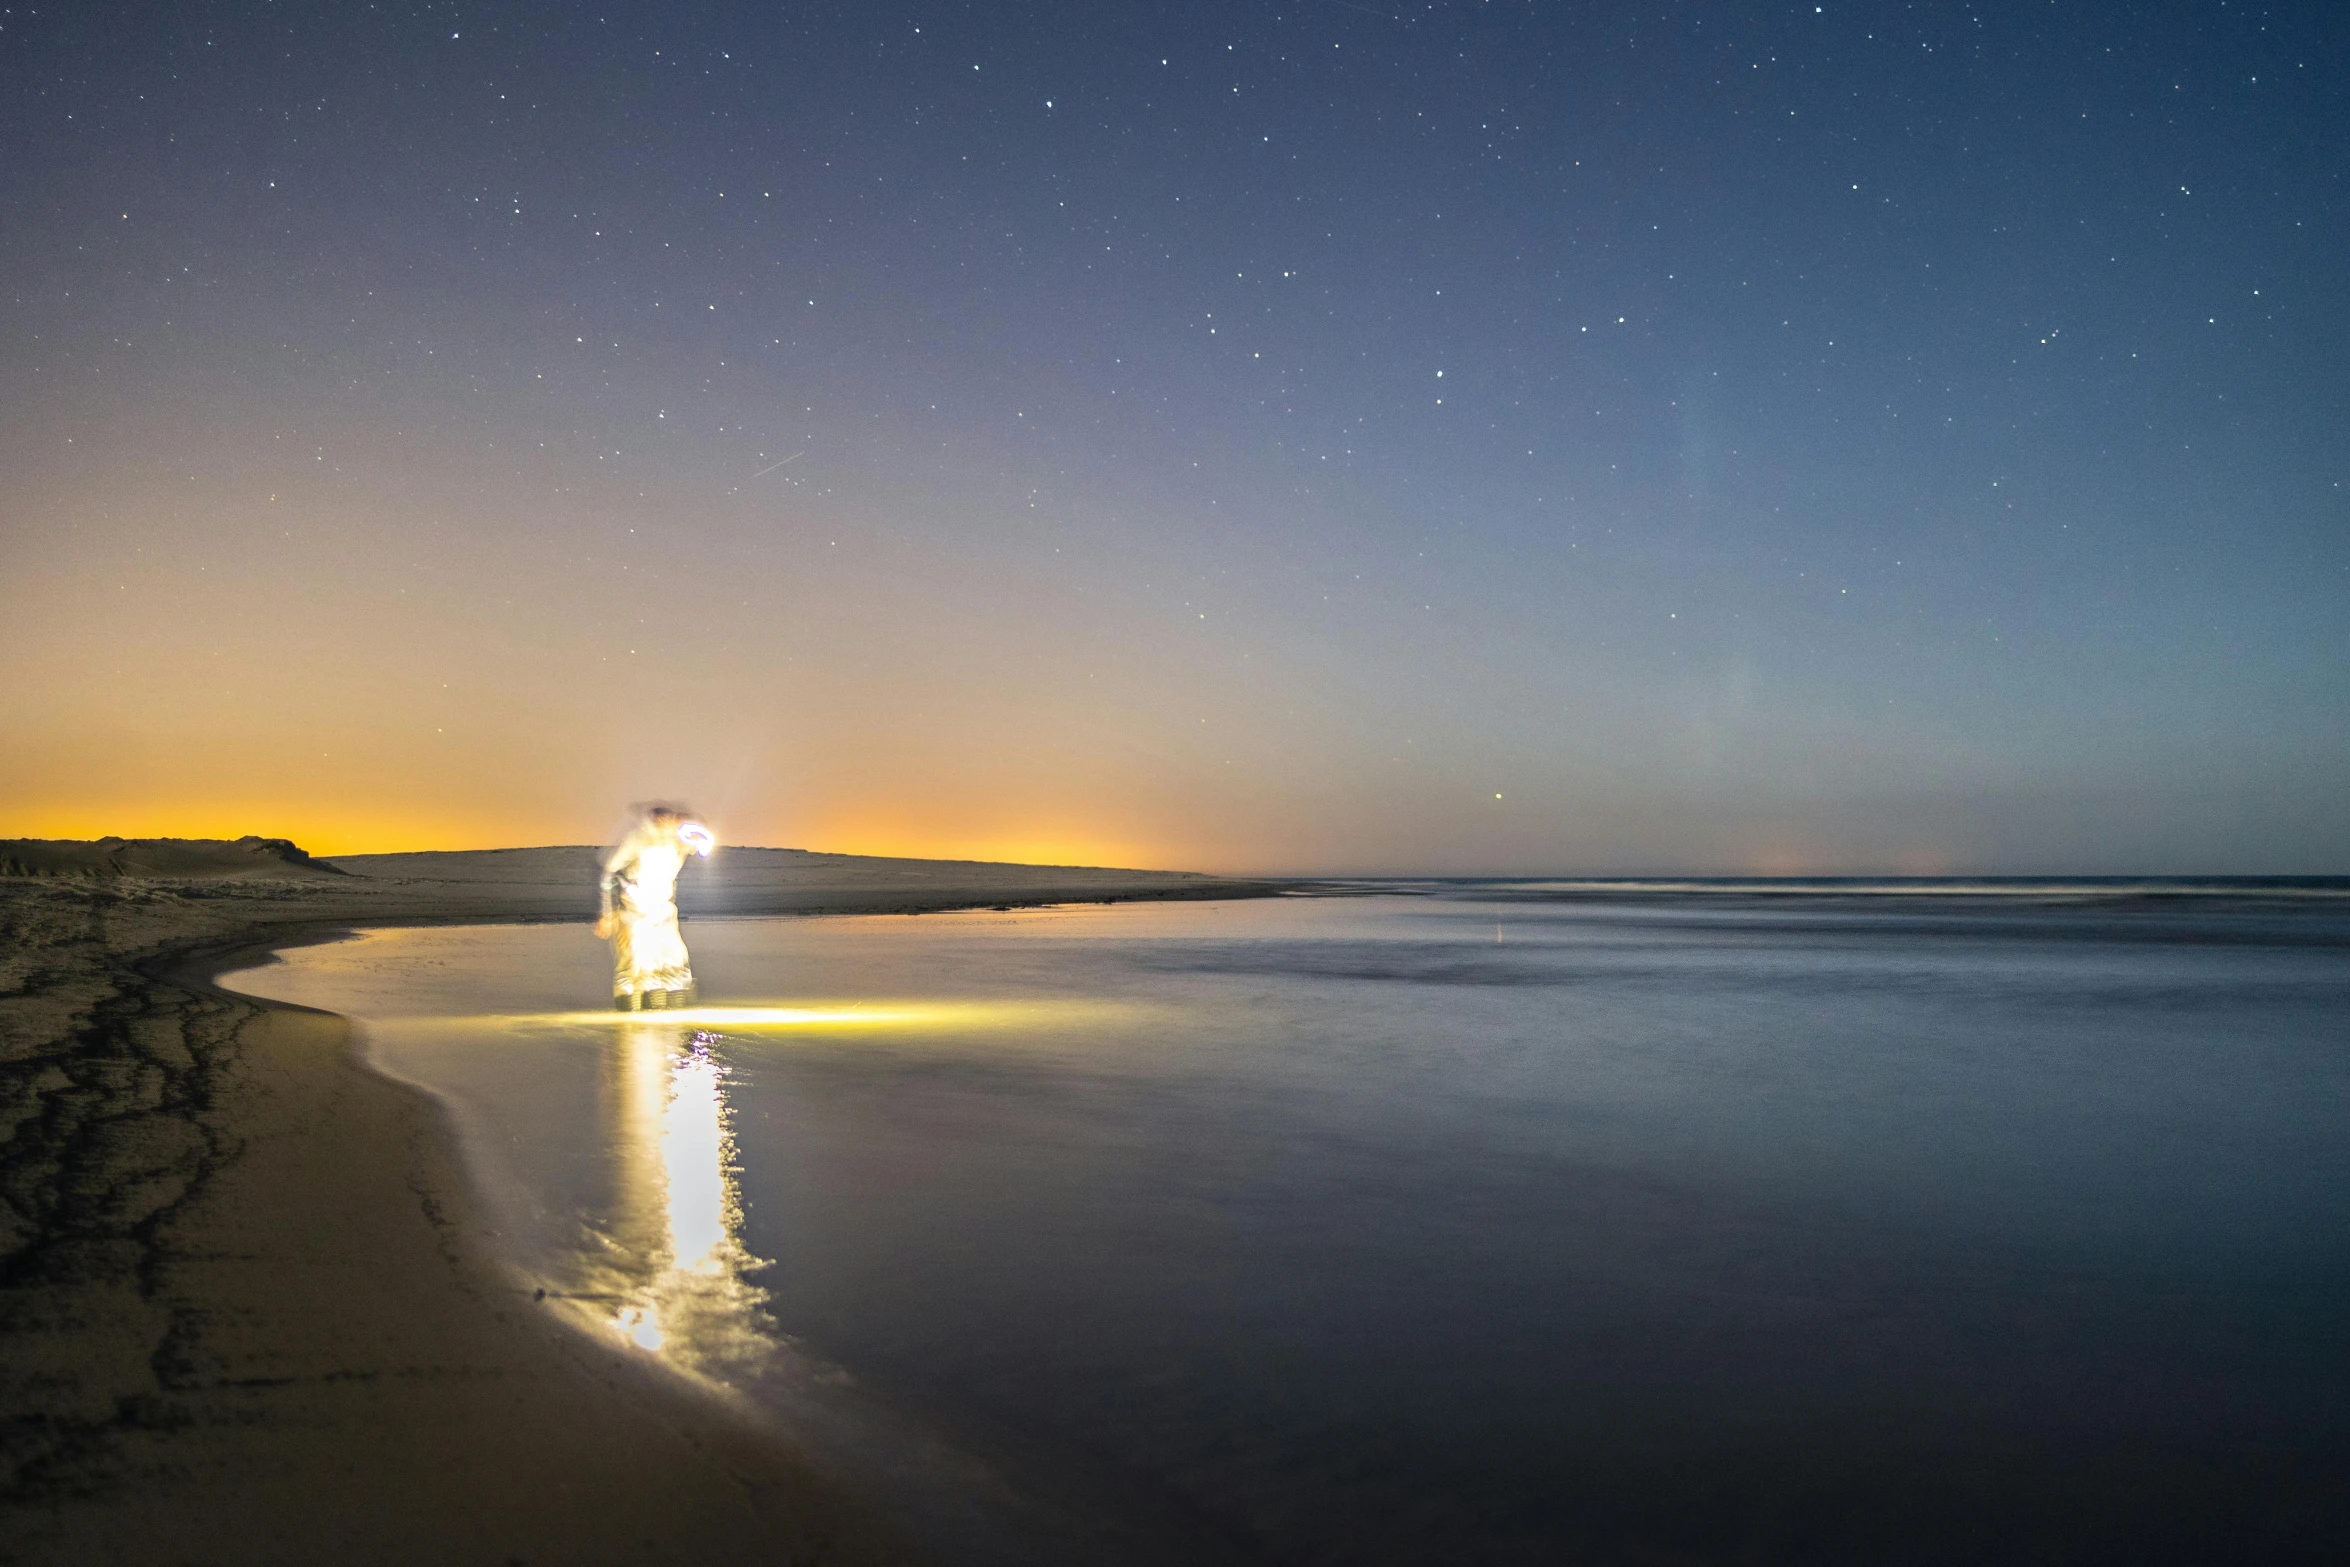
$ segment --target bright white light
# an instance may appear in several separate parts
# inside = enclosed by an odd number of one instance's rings
[[[779,1029],[1035,1029],[1106,1022],[1132,1010],[1120,1003],[1056,1000],[1022,1002],[913,1001],[867,1005],[776,1006],[702,1006],[637,1013],[608,1010],[412,1019],[407,1026],[441,1026],[471,1030],[487,1025],[500,1027],[631,1028],[655,1025],[737,1032]]]
[[[658,1352],[666,1339],[654,1316],[645,1309],[632,1307],[624,1310],[616,1320],[616,1325],[624,1337],[645,1350]]]
[[[724,1160],[722,1070],[706,1051],[699,1048],[676,1064],[663,1126],[662,1163],[668,1182],[668,1214],[673,1266],[689,1272],[712,1273],[723,1270],[729,1236]]]

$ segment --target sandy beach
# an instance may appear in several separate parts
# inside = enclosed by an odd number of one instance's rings
[[[579,1334],[510,1280],[466,1191],[445,1117],[432,1098],[366,1070],[341,1019],[234,998],[208,981],[268,950],[370,925],[591,919],[594,850],[573,847],[312,860],[285,844],[251,838],[232,844],[0,843],[0,1076],[8,1128],[0,1137],[0,1560],[12,1562],[868,1562],[906,1559],[888,1520],[743,1407]],[[680,894],[692,914],[909,913],[957,907],[1264,895],[1278,886],[1173,873],[879,859],[737,848]]]

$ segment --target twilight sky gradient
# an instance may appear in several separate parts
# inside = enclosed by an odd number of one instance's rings
[[[179,4],[0,13],[0,592],[0,835],[284,833],[322,852],[600,840],[632,797],[683,796],[733,840],[860,851],[1292,871],[2350,872],[2350,20],[2337,4],[1315,4],[1283,5]]]

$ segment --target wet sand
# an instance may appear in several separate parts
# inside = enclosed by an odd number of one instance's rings
[[[122,874],[158,861],[48,853],[18,861],[45,874],[0,876],[0,1483],[0,1562],[875,1562],[908,1555],[886,1519],[744,1407],[580,1334],[511,1281],[462,1182],[450,1130],[435,1100],[365,1070],[340,1019],[229,997],[208,979],[274,948],[365,925],[587,919],[595,912],[591,850],[566,848],[308,861],[245,845],[240,853],[168,861],[180,876]],[[1252,896],[1278,886],[1165,873],[871,859],[735,849],[682,894],[689,915],[905,911],[1077,901]]]

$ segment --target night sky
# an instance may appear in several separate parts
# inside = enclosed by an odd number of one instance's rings
[[[286,834],[321,852],[601,840],[631,798],[682,796],[736,843],[1292,872],[2350,872],[2350,23],[2342,6],[2046,4],[281,5],[182,3],[0,9],[0,670],[0,834]]]

